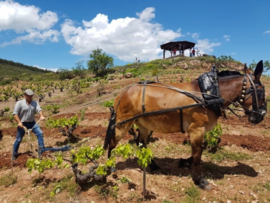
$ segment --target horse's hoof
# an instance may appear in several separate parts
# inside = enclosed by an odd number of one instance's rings
[[[198,183],[198,187],[199,187],[204,190],[209,191],[211,190],[211,186],[210,186],[209,182],[204,179],[200,179],[200,181]]]
[[[203,186],[199,186],[200,188],[206,191],[210,191],[212,189],[210,185],[205,185]]]

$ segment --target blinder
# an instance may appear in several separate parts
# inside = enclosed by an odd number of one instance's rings
[[[264,85],[260,84],[254,84],[250,76],[248,75],[247,75],[250,81],[251,85],[251,87],[244,92],[241,92],[245,94],[245,95],[241,94],[240,103],[243,103],[246,95],[250,95],[251,93],[252,97],[252,110],[245,111],[247,112],[245,113],[249,115],[249,121],[256,124],[262,121],[267,111],[267,103],[265,100],[265,90]],[[265,104],[266,105],[259,105],[259,100],[263,100]],[[244,84],[246,79],[244,76],[243,90],[245,85]],[[258,86],[260,86],[263,88],[258,89]]]

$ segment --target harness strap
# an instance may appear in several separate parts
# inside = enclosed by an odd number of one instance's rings
[[[257,90],[255,85],[249,74],[247,75],[254,90],[253,90],[255,95],[256,109],[254,110],[258,110],[259,108],[258,98],[257,94]]]
[[[170,112],[179,110],[184,109],[196,107],[206,106],[205,105],[204,101],[203,103],[192,104],[192,105],[178,107],[166,109],[156,111],[146,112],[133,117],[123,121],[119,122],[112,127],[114,127],[124,124],[128,122],[144,116],[160,114]]]
[[[246,116],[239,115],[235,113],[235,110],[234,110],[229,107],[226,108],[228,109],[236,116],[241,119],[242,118]],[[237,110],[240,111],[242,110]]]
[[[181,133],[185,133],[184,129],[183,128],[183,112],[181,108],[180,110],[180,127]]]
[[[144,114],[145,112],[145,91],[146,85],[146,81],[144,81],[143,84],[142,99],[142,110]]]

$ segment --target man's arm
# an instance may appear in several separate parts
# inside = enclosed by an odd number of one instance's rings
[[[14,114],[14,117],[17,123],[18,123],[18,127],[21,127],[22,129],[23,125],[18,115],[16,114]]]
[[[44,120],[45,119],[45,115],[44,117],[43,112],[38,102],[36,102],[37,106],[36,107],[36,114],[37,112],[40,116],[40,120]]]
[[[44,114],[43,116],[43,111],[41,110],[40,112],[39,110],[40,120],[44,120],[45,118]]]

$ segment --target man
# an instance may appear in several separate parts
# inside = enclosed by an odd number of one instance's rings
[[[37,136],[39,148],[40,149],[44,148],[43,132],[41,130],[39,126],[35,121],[35,114],[39,112],[40,118],[40,120],[44,120],[45,118],[38,102],[33,100],[32,101],[34,93],[31,89],[27,89],[24,93],[24,99],[17,102],[14,109],[13,113],[14,117],[18,124],[17,130],[17,134],[16,139],[13,146],[12,159],[12,160],[16,160],[18,156],[18,152],[20,144],[25,134],[25,131],[23,127],[24,126],[28,129],[32,129],[32,132]]]

